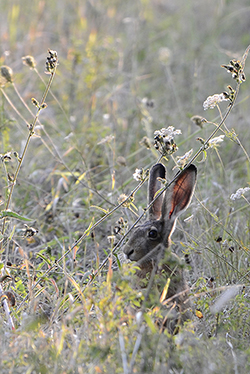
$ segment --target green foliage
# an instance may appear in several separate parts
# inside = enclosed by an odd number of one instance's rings
[[[81,2],[61,0],[32,2],[15,0],[1,4],[0,22],[1,26],[0,132],[1,186],[0,287],[2,305],[8,301],[15,327],[12,332],[3,307],[0,311],[1,356],[1,373],[222,373],[246,373],[250,371],[249,350],[249,192],[239,194],[236,200],[229,199],[238,189],[247,187],[250,179],[249,156],[249,60],[243,60],[243,66],[238,64],[249,41],[249,5],[246,0],[223,2],[212,0],[209,5],[203,2],[178,0],[174,2],[141,0],[135,1],[102,0]],[[198,184],[192,204],[174,234],[172,250],[188,258],[188,276],[194,313],[193,320],[187,322],[174,337],[166,329],[160,333],[156,321],[162,321],[167,312],[158,300],[167,282],[156,276],[147,298],[147,282],[137,280],[134,268],[123,264],[121,250],[116,245],[146,206],[145,184],[148,168],[161,157],[153,145],[159,141],[164,150],[164,161],[169,172],[168,181],[175,174],[170,171],[177,165],[183,167],[190,155],[202,150],[196,161],[198,169]],[[54,49],[58,53],[59,63],[53,83],[43,73],[53,68]],[[181,130],[181,134],[169,144],[163,132],[171,126]],[[236,105],[218,132],[219,122],[237,96]],[[204,112],[201,104],[209,97],[215,107]],[[138,184],[132,177],[135,169],[143,170],[143,176]],[[49,47],[49,60],[44,57]],[[158,139],[154,133],[158,129]]]

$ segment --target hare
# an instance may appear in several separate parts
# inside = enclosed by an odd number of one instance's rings
[[[149,216],[147,221],[135,227],[132,232],[131,236],[125,245],[123,251],[128,260],[135,261],[139,269],[137,272],[138,278],[143,278],[155,268],[159,274],[165,274],[166,282],[169,277],[170,281],[167,293],[166,299],[172,299],[173,303],[170,309],[175,311],[174,316],[171,316],[172,321],[170,330],[173,331],[179,320],[183,321],[190,318],[189,312],[185,312],[190,306],[188,302],[188,294],[189,289],[184,279],[183,270],[180,258],[169,250],[171,240],[171,236],[175,228],[176,221],[178,217],[188,206],[192,197],[195,188],[197,171],[195,166],[191,165],[186,169],[178,174],[176,179],[165,192],[161,194],[157,197],[157,192],[162,187],[159,178],[164,179],[166,175],[166,170],[163,164],[159,163],[153,166],[150,172],[150,176],[148,186],[148,204],[152,204],[149,209]]]

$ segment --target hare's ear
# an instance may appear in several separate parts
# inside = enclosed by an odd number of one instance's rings
[[[187,169],[180,173],[176,181],[170,187],[167,191],[166,189],[162,210],[162,220],[167,221],[172,220],[170,221],[175,221],[178,216],[187,208],[189,204],[193,194],[195,188],[196,182],[197,169],[194,165],[190,165]]]
[[[159,163],[153,166],[150,172],[149,182],[148,187],[148,204],[149,204],[153,201],[156,196],[157,191],[161,188],[161,182],[157,179],[160,178],[165,179],[166,174],[166,170],[163,164]],[[156,200],[150,208],[149,211],[149,219],[156,219],[156,220],[160,218],[162,214],[162,208],[163,194],[156,199]]]

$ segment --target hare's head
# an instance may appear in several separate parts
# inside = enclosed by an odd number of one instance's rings
[[[157,197],[157,193],[161,187],[161,183],[159,179],[164,179],[166,175],[165,167],[159,163],[153,166],[150,172],[148,188],[148,204],[154,203],[150,206],[148,220],[144,223],[135,227],[130,237],[123,250],[127,258],[133,261],[137,261],[142,271],[147,271],[152,268],[152,264],[156,259],[160,250],[169,247],[171,235],[174,230],[176,221],[178,217],[188,206],[192,197],[195,187],[197,170],[195,166],[191,165],[183,171],[179,173],[176,179],[165,192],[161,194]]]

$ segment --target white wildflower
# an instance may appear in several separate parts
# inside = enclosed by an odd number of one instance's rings
[[[115,137],[112,135],[108,135],[110,136],[107,136],[99,141],[97,144],[98,145],[104,144],[105,143],[109,143],[114,140]]]
[[[216,148],[220,142],[223,142],[225,135],[221,135],[219,136],[214,138],[209,141],[209,147],[214,148]]]
[[[115,235],[111,235],[107,236],[107,239],[110,244],[114,243],[115,239],[116,239]]]
[[[177,156],[177,165],[181,167],[182,167],[186,164],[188,160],[191,156],[193,152],[193,149],[191,149],[182,156]]]
[[[143,170],[141,169],[136,168],[134,175],[133,173],[133,177],[137,182],[138,180],[138,182],[142,180],[142,178]]]
[[[144,97],[141,101],[144,106],[150,108],[154,108],[155,102],[154,104],[154,100],[147,98],[149,97]]]
[[[163,48],[160,48],[158,52],[158,56],[160,61],[163,65],[168,65],[170,61],[172,54],[171,50],[170,49],[166,47],[161,47]]]
[[[11,161],[12,157],[11,156],[11,152],[9,152],[11,151],[7,152],[4,154],[0,154],[0,157],[1,161],[6,162]]]
[[[211,109],[212,109],[219,103],[223,101],[227,101],[230,99],[225,94],[224,92],[220,94],[215,94],[212,96],[210,96],[204,101],[203,106],[204,110]]]
[[[178,129],[174,130],[176,129],[172,126],[167,127],[169,128],[163,128],[160,130],[156,130],[154,133],[155,136],[159,136],[165,138],[167,138],[168,141],[172,140],[176,135],[180,135],[181,134],[181,130]]]
[[[103,120],[106,122],[110,120],[110,114],[106,113],[104,114],[103,115]]]
[[[117,198],[118,204],[124,203],[128,198],[128,196],[127,195],[122,193],[118,198],[118,200]]]
[[[169,128],[163,128],[160,130],[156,130],[154,133],[154,146],[163,156],[174,153],[178,148],[175,143],[174,141],[174,137],[181,134],[181,130],[177,129],[177,130],[172,126],[167,127]]]
[[[250,187],[246,187],[244,188],[239,188],[235,193],[230,196],[230,199],[233,200],[240,199],[245,193],[246,192],[250,190]]]
[[[145,177],[146,179],[149,173],[149,169],[145,170],[142,168],[137,168],[135,171],[134,175],[133,173],[133,177],[136,181],[140,182],[145,180]]]

